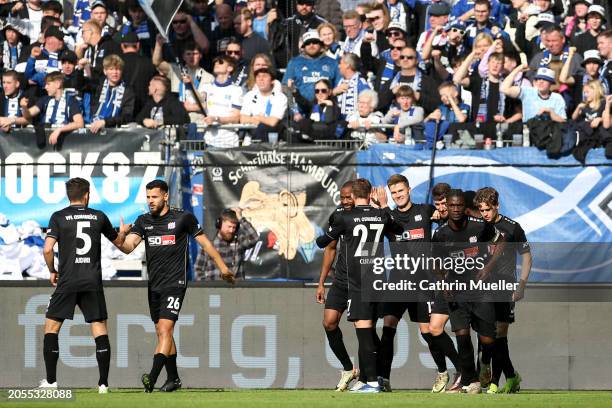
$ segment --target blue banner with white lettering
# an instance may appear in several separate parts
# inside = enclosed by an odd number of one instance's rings
[[[445,150],[437,152],[435,162],[434,183],[445,182],[456,188],[475,191],[486,186],[495,188],[500,194],[500,212],[521,224],[531,244],[534,261],[530,281],[552,283],[573,282],[577,283],[600,282],[612,282],[612,161],[606,159],[601,148],[590,151],[586,166],[581,165],[571,157],[551,160],[542,152],[534,148],[506,148],[492,151],[464,150]],[[373,185],[386,185],[387,178],[395,173],[404,174],[410,182],[412,202],[421,203],[426,199],[429,182],[431,151],[413,150],[403,146],[385,145],[374,145],[369,150],[358,153],[358,175],[370,180]]]
[[[45,228],[52,213],[68,205],[64,183],[71,177],[83,177],[91,183],[89,205],[106,213],[113,224],[118,227],[120,215],[129,223],[134,222],[137,216],[147,211],[145,187],[146,183],[163,175],[163,160],[160,143],[164,138],[164,131],[139,128],[127,129],[109,129],[97,134],[73,132],[65,137],[61,144],[40,149],[36,147],[36,136],[33,129],[14,130],[0,135],[0,210],[11,223],[18,225],[32,219]]]

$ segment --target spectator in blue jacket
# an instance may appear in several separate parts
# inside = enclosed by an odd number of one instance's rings
[[[340,74],[337,61],[325,55],[322,42],[316,30],[312,30],[306,32],[302,37],[302,46],[303,54],[293,58],[289,62],[284,76],[282,81],[283,85],[288,85],[288,81],[291,80],[294,87],[306,100],[314,100],[314,87],[315,83],[324,78],[328,79],[332,84],[337,84],[340,78]]]

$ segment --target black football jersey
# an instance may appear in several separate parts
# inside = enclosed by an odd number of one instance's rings
[[[149,213],[139,216],[130,232],[140,236],[145,242],[146,256],[149,279],[149,287],[153,290],[175,287],[186,287],[187,281],[188,242],[190,236],[195,238],[203,232],[194,214],[178,209],[170,208],[168,212],[162,216],[154,216]]]
[[[430,242],[432,234],[432,222],[431,218],[436,208],[427,204],[413,204],[408,211],[403,212],[396,208],[390,212],[391,213],[396,222],[401,225],[403,230],[402,233],[395,236],[395,242],[401,242],[407,241],[416,242]]]
[[[61,292],[97,291],[102,289],[101,265],[101,233],[113,242],[118,236],[108,218],[103,212],[83,206],[73,205],[53,213],[48,225],[47,236],[55,238],[59,246],[59,276],[56,291]]]
[[[332,241],[343,237],[342,244],[342,249],[345,253],[349,289],[355,290],[361,288],[361,280],[362,266],[367,268],[373,258],[384,256],[384,236],[391,239],[401,232],[401,226],[395,222],[392,215],[388,211],[367,205],[356,206],[351,210],[337,214],[325,235],[317,238],[318,247],[324,247]]]
[[[488,244],[499,240],[500,232],[491,224],[487,223],[480,219],[469,217],[461,230],[453,230],[448,223],[442,225],[435,231],[432,241],[434,246],[433,250],[436,255],[449,258],[473,258],[480,257],[485,259],[484,265],[488,260]],[[478,269],[472,268],[470,273],[457,270],[450,278],[466,282],[475,279]]]
[[[516,279],[516,275],[517,253],[522,255],[530,251],[530,246],[528,242],[524,231],[519,223],[501,214],[500,220],[493,224],[497,230],[504,234],[506,245],[504,253],[500,260],[499,266],[495,268],[497,273],[507,278]],[[495,246],[493,244],[488,248],[490,253],[494,252]]]
[[[347,272],[346,265],[347,261],[346,257],[346,253],[342,244],[343,239],[341,235],[338,240],[336,248],[336,259],[334,267],[334,275],[333,284],[342,286],[346,287],[347,283]],[[339,216],[345,211],[343,207],[339,207],[329,216],[329,223],[328,227],[334,224],[334,218]]]

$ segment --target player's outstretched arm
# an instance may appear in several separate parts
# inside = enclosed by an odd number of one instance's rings
[[[126,238],[131,230],[132,225],[130,224],[124,224],[123,217],[120,216],[120,225],[118,234],[117,238],[113,241],[113,243],[117,248],[121,249],[124,243]]]
[[[47,266],[50,273],[50,281],[53,286],[57,286],[58,273],[55,269],[54,260],[54,247],[57,241],[54,237],[46,237],[43,249],[43,256]]]
[[[316,295],[316,299],[317,303],[321,304],[325,304],[325,291],[324,284],[331,269],[334,260],[336,255],[337,240],[334,240],[325,248],[323,258],[317,290]]]
[[[221,273],[222,279],[230,283],[235,283],[235,278],[233,273],[232,273],[224,262],[221,256],[218,251],[214,247],[210,241],[204,234],[197,235],[195,238],[198,243],[202,248],[214,262],[217,267]]]
[[[124,240],[123,244],[119,246],[119,245],[116,247],[124,253],[127,254],[131,253],[140,243],[142,240],[141,236],[137,234],[132,232],[127,235]]]

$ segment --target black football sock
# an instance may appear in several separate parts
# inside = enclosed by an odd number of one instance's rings
[[[444,353],[433,340],[433,335],[430,333],[421,333],[422,338],[425,340],[428,345],[429,350],[436,365],[438,370],[438,372],[442,373],[447,371],[446,361]]]
[[[165,355],[161,353],[154,354],[153,365],[149,375],[152,383],[155,384],[160,373],[162,368],[163,368],[167,359]]]
[[[343,335],[341,330],[338,326],[333,330],[329,331],[325,331],[328,341],[330,347],[334,354],[338,359],[342,365],[344,371],[350,371],[354,368],[343,341]]]
[[[462,385],[466,386],[473,382],[477,381],[478,377],[476,373],[474,354],[474,350],[470,335],[458,335],[456,336],[458,348],[459,364],[462,377],[461,382]]]
[[[374,337],[372,334],[373,328],[356,328],[356,331],[358,342],[359,367],[365,378],[366,382],[370,382],[377,381],[376,364],[376,347],[374,341]]]
[[[440,335],[436,336],[432,335],[432,342],[435,343],[436,347],[443,352],[443,353],[452,363],[455,368],[459,371],[460,364],[458,354],[454,344],[452,340],[448,334],[444,330]]]
[[[382,336],[380,340],[381,344],[377,354],[377,374],[386,379],[390,378],[391,367],[394,355],[394,338],[396,334],[396,328],[384,326],[382,332]]]
[[[499,352],[503,354],[503,359],[504,359],[502,367],[503,372],[506,379],[515,377],[515,370],[511,361],[509,353],[508,341],[507,337],[503,337],[496,339],[496,345],[501,351]],[[499,339],[499,346],[497,343]]]
[[[505,359],[502,342],[507,338],[498,337],[495,341],[494,346],[492,362],[492,377],[491,382],[498,386],[500,380],[502,371],[505,364]]]
[[[482,364],[491,364],[494,348],[494,343],[488,344],[480,343],[481,351],[481,360]]]
[[[111,348],[109,340],[108,335],[102,335],[95,338],[96,350],[96,358],[98,363],[99,373],[99,380],[98,385],[103,385],[108,386],[108,377],[111,355]]]
[[[48,333],[44,335],[43,348],[43,355],[45,363],[46,371],[46,376],[47,382],[51,384],[56,382],[56,375],[57,363],[59,355],[58,333]]]
[[[175,380],[179,378],[178,373],[176,359],[177,361],[177,354],[172,354],[174,355],[169,355],[166,360],[165,364],[167,375],[167,380]]]

